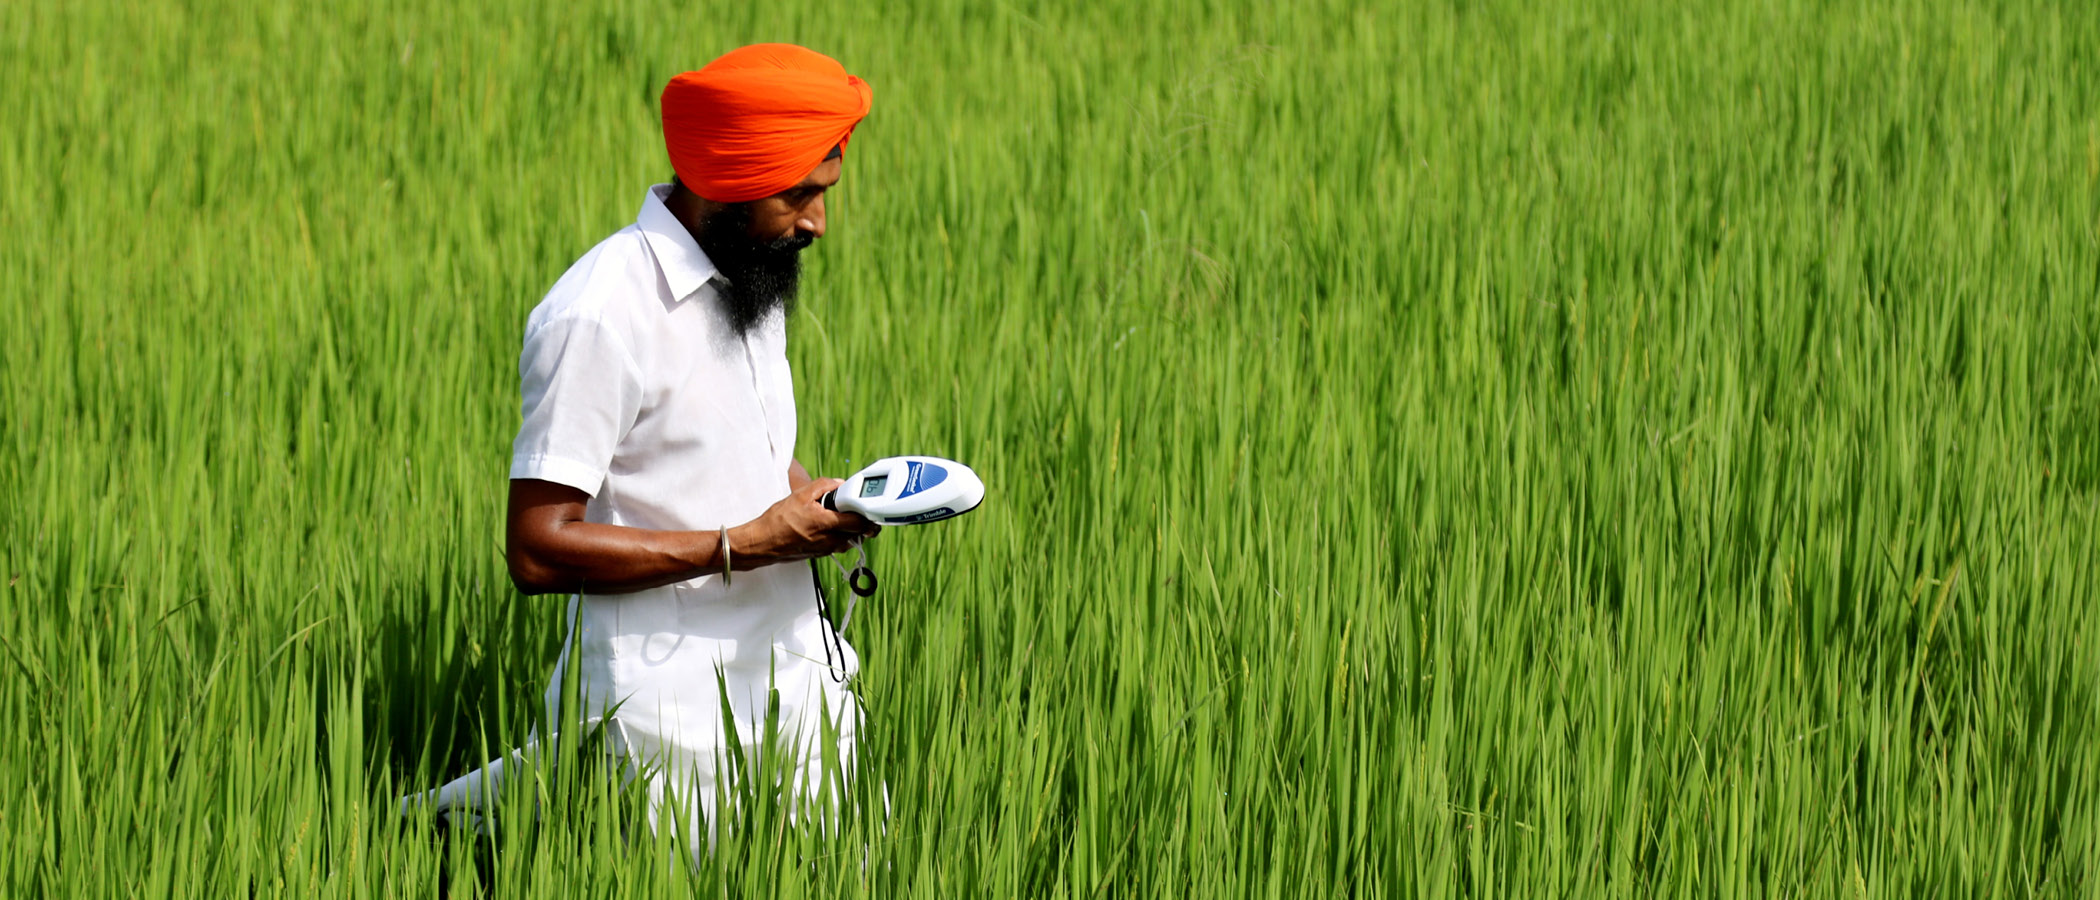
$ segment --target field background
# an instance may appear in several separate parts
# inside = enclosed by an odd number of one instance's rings
[[[2100,879],[2100,9],[2077,2],[1105,2],[627,3],[16,3],[0,6],[0,871],[4,896],[907,896],[2096,897]],[[622,844],[620,798],[557,772],[529,822],[482,842],[393,816],[389,797],[436,783],[520,740],[559,639],[559,599],[519,597],[503,574],[500,520],[523,317],[570,261],[632,218],[646,185],[667,178],[654,98],[668,76],[751,40],[795,40],[834,55],[875,86],[793,327],[806,463],[823,474],[891,452],[952,454],[985,474],[991,499],[972,517],[878,541],[884,591],[853,624],[871,716],[864,759],[891,787],[891,820],[850,819],[836,839],[787,828],[764,809],[696,872],[656,861],[662,842]]]

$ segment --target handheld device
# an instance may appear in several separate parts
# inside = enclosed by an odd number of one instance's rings
[[[828,510],[854,512],[882,526],[921,524],[958,516],[979,506],[986,491],[980,478],[968,467],[951,460],[925,456],[899,456],[879,460],[850,477],[840,487],[824,495],[821,502]]]
[[[853,512],[883,526],[921,524],[954,517],[976,508],[984,498],[984,485],[976,474],[961,463],[936,457],[901,456],[881,459],[859,471],[820,499],[824,507],[836,512]],[[845,683],[848,676],[842,667],[846,658],[841,633],[850,621],[856,600],[873,596],[878,583],[861,546],[859,562],[849,574],[839,566],[854,597],[847,604],[843,617],[835,618],[816,573],[816,560],[810,562],[818,615],[830,626],[826,631],[824,643],[826,665],[834,681]]]

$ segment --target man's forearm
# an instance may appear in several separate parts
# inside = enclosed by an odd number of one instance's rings
[[[727,528],[728,547],[722,546],[724,531],[712,529],[689,531],[651,530],[586,521],[588,495],[575,488],[537,480],[512,480],[506,556],[514,583],[526,593],[578,592],[627,593],[723,572],[725,560],[738,572],[835,553],[880,529],[857,515],[827,510],[818,502],[822,492],[839,484],[835,479],[807,482],[754,520]]]
[[[520,588],[530,593],[585,592],[600,594],[626,593],[675,583],[724,570],[720,530],[683,531],[659,531],[576,520],[549,530],[528,551],[513,554],[513,571]],[[746,570],[760,559],[734,560],[736,539],[732,532],[729,551],[736,570]]]

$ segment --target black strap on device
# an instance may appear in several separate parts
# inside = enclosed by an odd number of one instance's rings
[[[867,566],[865,550],[861,549],[858,564],[846,577],[848,588],[856,598],[850,602],[842,619],[834,618],[814,559],[810,560],[813,588],[816,595],[818,612],[825,625],[824,645],[826,665],[834,681],[841,684],[846,682],[844,649],[841,635],[843,628],[850,624],[850,618],[859,600],[872,597],[879,585],[875,573]]]

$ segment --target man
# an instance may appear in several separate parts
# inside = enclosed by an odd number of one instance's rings
[[[512,578],[527,593],[570,592],[568,636],[545,696],[554,727],[598,727],[631,776],[648,779],[652,824],[667,802],[711,836],[714,796],[731,770],[726,754],[755,752],[764,741],[769,701],[778,700],[778,741],[812,792],[822,777],[827,722],[836,729],[835,760],[850,760],[858,717],[853,695],[842,685],[858,667],[850,646],[835,660],[808,569],[786,564],[838,552],[878,530],[862,517],[825,510],[819,498],[840,481],[810,478],[794,456],[797,417],[784,336],[799,284],[798,253],[826,233],[825,192],[840,180],[847,139],[871,106],[871,88],[826,56],[789,44],[746,46],[670,81],[662,95],[663,130],[676,181],[649,189],[636,221],[596,246],[569,269],[529,317],[520,364],[524,411],[510,470],[507,555]],[[501,761],[426,795],[438,809],[473,808],[501,768]],[[582,710],[557,711],[565,672],[573,668]]]

